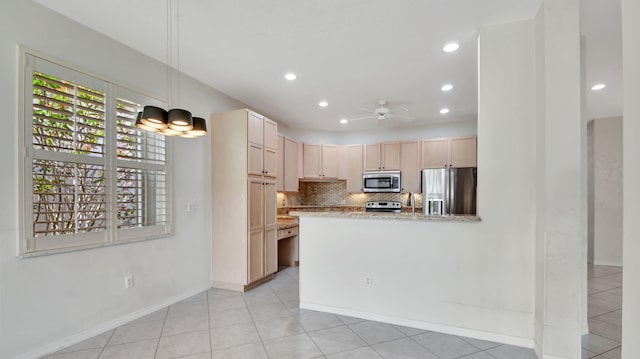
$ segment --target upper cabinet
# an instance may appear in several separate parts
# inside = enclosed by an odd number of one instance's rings
[[[306,178],[338,178],[339,167],[338,162],[338,147],[335,145],[322,145],[306,144],[303,145],[303,176]]]
[[[347,193],[362,192],[363,156],[363,145],[347,145],[347,165],[346,186]]]
[[[477,137],[470,137],[466,138],[452,138],[449,140],[450,144],[450,163],[452,167],[477,167]]]
[[[420,162],[421,150],[420,152],[421,145],[420,141],[410,141],[408,142],[401,142],[401,149],[402,154],[401,163],[401,179],[402,191],[403,193],[420,192],[421,160]]]
[[[459,167],[477,167],[477,137],[467,137],[463,138],[448,138],[428,140],[422,141],[422,168]]]
[[[277,191],[293,192],[298,192],[298,142],[290,138],[278,134],[278,160]]]
[[[252,175],[261,175],[275,178],[277,174],[277,124],[267,118],[252,111],[248,111],[247,120],[248,156],[248,173]]]
[[[400,142],[387,142],[389,143],[369,144],[364,146],[364,171],[390,170],[400,170],[401,148]]]

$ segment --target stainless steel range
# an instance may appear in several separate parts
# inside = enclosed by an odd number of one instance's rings
[[[365,203],[365,212],[384,212],[401,213],[402,205],[400,201],[370,201]]]

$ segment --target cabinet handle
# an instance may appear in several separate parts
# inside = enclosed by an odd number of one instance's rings
[[[290,231],[289,229],[288,234],[291,234],[291,230]]]

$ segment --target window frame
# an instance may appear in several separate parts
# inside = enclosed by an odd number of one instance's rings
[[[52,57],[18,45],[19,67],[17,82],[18,86],[17,143],[19,158],[17,162],[18,201],[18,257],[30,257],[131,243],[153,239],[171,237],[173,233],[171,145],[173,141],[168,137],[164,137],[165,164],[154,164],[138,160],[135,168],[160,170],[164,170],[165,178],[165,194],[166,220],[164,224],[127,228],[118,228],[117,203],[117,168],[128,161],[117,158],[117,100],[122,99],[140,104],[166,107],[166,102],[144,92]],[[102,157],[92,157],[88,162],[80,161],[68,161],[72,163],[88,163],[99,162],[103,166],[105,186],[105,215],[106,227],[103,231],[36,237],[33,232],[33,160],[43,158],[34,156],[33,139],[33,85],[33,71],[37,71],[96,90],[104,92],[104,152]],[[78,155],[56,152],[50,157],[55,161],[77,158]]]

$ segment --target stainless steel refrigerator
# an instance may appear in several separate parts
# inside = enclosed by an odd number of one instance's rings
[[[450,168],[446,168],[426,169],[422,170],[421,179],[422,200],[423,204],[423,211],[425,215],[476,214],[477,168],[473,167],[467,168]]]

